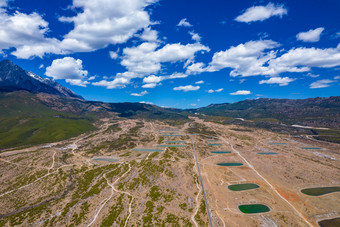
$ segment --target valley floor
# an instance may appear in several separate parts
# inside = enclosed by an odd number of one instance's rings
[[[260,129],[248,128],[232,125],[223,125],[192,118],[190,122],[174,126],[162,121],[104,119],[97,130],[71,139],[55,143],[15,150],[8,150],[0,153],[0,226],[209,226],[209,217],[213,226],[318,226],[318,222],[325,219],[332,219],[340,216],[340,191],[317,196],[313,196],[302,193],[301,189],[320,187],[340,187],[340,145],[293,137]],[[263,204],[268,210],[253,214],[241,209],[240,205],[254,205]],[[256,184],[256,188],[240,191],[232,191],[229,186],[244,183]],[[197,167],[199,167],[202,179],[201,183]],[[198,159],[196,164],[194,148]],[[202,185],[206,195],[205,202]],[[207,204],[210,212],[208,216]]]

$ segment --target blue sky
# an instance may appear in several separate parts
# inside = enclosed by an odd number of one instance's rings
[[[24,68],[44,77],[52,78],[87,99],[109,102],[148,102],[161,106],[183,108],[201,107],[213,103],[234,102],[246,99],[265,98],[293,98],[324,97],[340,95],[340,2],[336,0],[312,1],[256,1],[188,0],[184,1],[172,0],[62,0],[54,1],[32,0],[0,0],[0,40],[1,58],[7,58]]]

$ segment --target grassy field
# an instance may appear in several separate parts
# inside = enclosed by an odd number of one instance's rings
[[[54,110],[46,106],[34,98],[34,95],[27,93],[0,93],[0,149],[29,145],[33,145],[58,141],[78,135],[94,128],[92,124],[95,119],[93,116],[88,115],[80,116]]]

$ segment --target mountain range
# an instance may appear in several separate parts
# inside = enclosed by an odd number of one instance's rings
[[[0,62],[0,91],[6,91],[8,92],[20,90],[24,90],[28,91],[32,93],[44,93],[56,95],[63,97],[72,97],[76,98],[83,99],[82,97],[76,94],[69,89],[62,86],[58,83],[51,79],[41,77],[37,75],[32,72],[24,70],[20,67],[9,60],[4,60]]]
[[[68,138],[92,129],[95,122],[99,119],[105,117],[115,117],[157,119],[173,124],[179,124],[189,120],[188,116],[196,116],[209,121],[216,121],[223,124],[239,124],[252,127],[260,127],[281,132],[313,134],[321,133],[311,128],[315,127],[324,127],[335,129],[332,133],[337,137],[340,126],[340,97],[318,98],[313,98],[297,100],[263,98],[252,100],[246,100],[234,103],[212,104],[206,107],[183,110],[171,108],[164,108],[144,103],[107,103],[96,101],[88,101],[53,80],[39,76],[23,69],[8,60],[2,60],[0,65],[0,148],[55,141]],[[304,129],[292,129],[291,125],[299,125],[313,127]]]

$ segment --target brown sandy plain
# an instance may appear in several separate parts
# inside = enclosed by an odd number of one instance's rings
[[[340,145],[293,137],[260,129],[248,128],[232,125],[225,125],[202,121],[197,118],[191,118],[190,122],[173,126],[164,121],[154,121],[123,119],[103,119],[96,130],[65,141],[27,148],[7,150],[0,154],[0,226],[208,226],[209,222],[195,161],[193,147],[195,146],[213,226],[318,226],[318,220],[340,217],[340,193],[336,192],[321,196],[307,196],[299,191],[304,188],[320,186],[340,186]],[[270,212],[255,214],[244,214],[237,208],[240,204],[265,204],[270,208]],[[228,185],[238,183],[257,183],[260,187],[252,190],[235,192],[228,189]],[[176,140],[185,141],[185,147],[168,148],[159,146],[165,140]],[[215,165],[221,162],[237,162],[244,163],[242,167],[224,167]],[[160,152],[148,152],[134,151],[135,148],[151,148],[163,150]],[[231,154],[211,154],[212,150],[229,150]],[[207,139],[216,139],[221,146],[209,146]],[[259,155],[258,152],[277,152],[277,155]],[[305,150],[300,147],[320,147],[320,150]],[[183,136],[161,136],[164,134],[174,134]],[[286,144],[280,145],[268,144],[272,142]],[[99,162],[96,158],[105,159]]]

